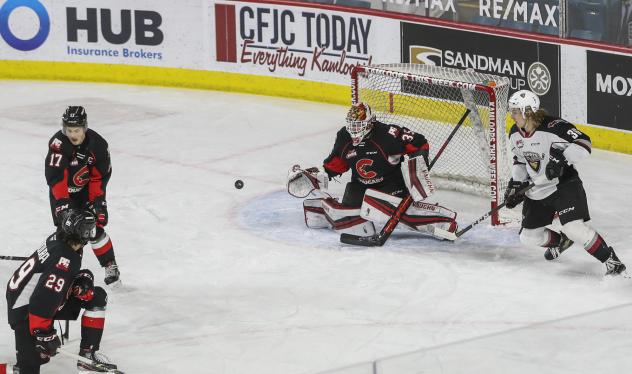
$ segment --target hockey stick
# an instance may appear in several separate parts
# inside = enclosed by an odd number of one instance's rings
[[[371,236],[360,236],[344,233],[341,234],[340,239],[341,242],[347,244],[363,246],[383,246],[390,236],[399,222],[403,213],[408,209],[413,202],[412,196],[409,193],[400,203],[379,233]],[[467,109],[457,124],[441,147],[428,167],[428,171],[430,171],[453,137],[464,122],[471,110]],[[436,234],[447,235],[444,233],[438,233]]]
[[[0,255],[0,260],[7,260],[20,261],[24,261],[28,259],[28,257],[16,256],[10,256]]]
[[[470,230],[475,226],[484,221],[488,218],[493,214],[501,209],[506,206],[507,202],[505,201],[489,211],[474,221],[469,225],[455,233],[449,233],[449,237],[447,239],[454,241]],[[534,183],[530,183],[529,185],[523,188],[516,193],[522,195],[534,187]]]
[[[94,367],[104,371],[105,372],[113,373],[118,374],[123,374],[125,373],[117,369],[111,369],[100,363],[92,360],[88,358],[69,352],[62,348],[61,348],[56,351],[63,355],[94,366]]]

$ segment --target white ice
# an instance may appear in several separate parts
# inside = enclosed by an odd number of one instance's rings
[[[330,150],[345,113],[345,107],[259,96],[203,91],[117,85],[46,82],[4,81],[0,83],[0,254],[27,256],[53,231],[43,168],[48,138],[58,129],[65,105],[85,105],[90,126],[109,140],[114,172],[108,188],[109,231],[121,269],[124,288],[111,291],[102,351],[128,373],[309,374],[357,364],[345,372],[380,374],[435,373],[579,373],[632,372],[632,279],[604,279],[605,267],[576,245],[554,263],[544,261],[542,250],[520,246],[516,228],[495,228],[483,223],[452,244],[397,230],[384,247],[365,249],[342,245],[334,233],[323,230],[310,231],[304,226],[301,201],[286,194],[284,184],[288,168],[296,163],[306,166],[318,165]],[[581,168],[594,226],[625,262],[632,264],[630,238],[632,215],[632,156],[596,150]],[[444,205],[456,208],[460,225],[465,225],[489,209],[485,198],[444,191],[439,196]],[[0,312],[0,362],[15,362],[13,336],[4,311]],[[42,368],[42,373],[71,373],[76,363],[60,355]],[[103,273],[91,251],[86,251],[83,264],[94,271],[101,286]],[[0,278],[7,280],[19,262],[0,260]],[[76,352],[79,342],[79,323],[72,321],[69,351]],[[246,182],[242,190],[233,188],[236,178]],[[332,188],[340,194],[344,180]],[[412,356],[397,356],[421,349]]]

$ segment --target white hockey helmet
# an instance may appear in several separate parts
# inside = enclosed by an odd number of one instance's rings
[[[359,144],[367,133],[372,129],[375,116],[372,112],[368,104],[360,102],[351,106],[347,114],[346,121],[346,128],[352,139],[353,145]]]
[[[509,98],[508,102],[508,106],[509,110],[516,109],[520,109],[522,114],[523,118],[526,118],[526,113],[529,108],[534,114],[540,107],[540,99],[536,94],[529,90],[521,90],[516,92]]]

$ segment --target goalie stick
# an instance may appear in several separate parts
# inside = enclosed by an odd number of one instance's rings
[[[10,256],[0,255],[0,260],[7,260],[20,261],[24,261],[28,259],[28,257],[16,256]]]
[[[413,202],[411,195],[409,193],[400,203],[382,229],[378,234],[370,236],[360,236],[344,233],[341,234],[340,239],[341,242],[347,244],[363,246],[383,246],[390,236],[399,222],[403,213],[408,209]],[[428,167],[428,171],[430,171],[453,137],[464,122],[471,110],[467,109],[457,124],[441,147]],[[453,234],[446,231],[436,229],[435,234],[448,238],[449,240],[451,236],[447,234]]]
[[[124,372],[117,369],[109,369],[104,365],[98,362],[92,360],[88,358],[69,352],[62,348],[60,348],[57,352],[68,357],[72,358],[94,366],[94,367],[104,371],[105,372],[113,373],[118,374],[125,374]]]
[[[449,236],[445,238],[453,241],[457,239],[470,230],[475,226],[484,221],[488,218],[494,213],[506,206],[506,201],[489,211],[474,221],[469,225],[455,233],[448,232]],[[532,188],[534,187],[534,183],[530,183],[530,184],[517,192],[517,194],[524,194]]]

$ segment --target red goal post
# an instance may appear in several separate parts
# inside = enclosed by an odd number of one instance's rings
[[[365,66],[357,66],[352,72],[352,103],[363,102],[368,103],[380,122],[406,127],[425,136],[431,145],[430,158],[434,156],[432,147],[442,144],[465,111],[470,108],[470,114],[432,170],[433,180],[439,188],[455,190],[490,197],[492,209],[501,203],[511,175],[511,160],[506,131],[507,102],[509,89],[509,78],[466,70],[462,70],[429,65],[401,63]],[[517,220],[514,215],[503,209],[492,217],[492,224],[497,225]]]

